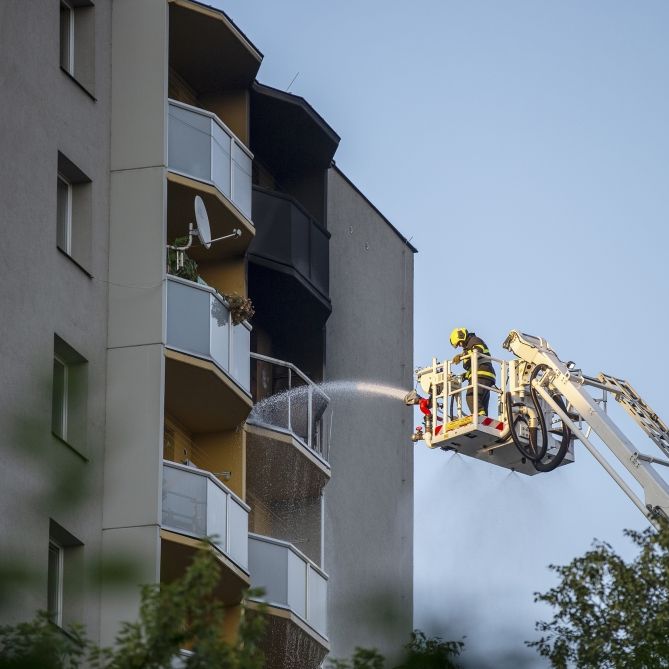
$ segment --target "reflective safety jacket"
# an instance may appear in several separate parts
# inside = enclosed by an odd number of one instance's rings
[[[475,349],[480,353],[489,356],[490,352],[484,341],[473,332],[470,332],[463,344],[463,350],[464,354],[470,353]],[[479,358],[478,365],[477,376],[489,379],[494,383],[496,378],[495,372],[492,363],[488,360],[483,360]],[[470,381],[471,375],[471,358],[463,359],[463,364],[465,371],[465,378]]]

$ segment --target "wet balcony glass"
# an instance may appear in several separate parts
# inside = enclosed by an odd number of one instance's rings
[[[323,296],[329,298],[329,243],[330,233],[324,228],[293,198],[285,194],[253,186],[253,206],[256,235],[249,249],[250,253],[274,262],[290,267],[296,272]]]
[[[326,462],[328,458],[328,443],[323,415],[330,401],[328,395],[305,374],[293,364],[256,353],[250,353],[251,362],[252,394],[255,405],[247,421],[253,425],[286,431]]]
[[[327,639],[327,575],[312,561],[288,543],[260,535],[249,534],[249,567],[252,588],[264,588],[264,594],[259,600],[269,605],[289,610],[305,622],[322,637]]]
[[[198,180],[213,184],[250,222],[252,199],[251,174],[252,154],[225,124],[215,114],[174,100],[169,100],[168,136],[168,166],[170,170]]]
[[[237,383],[246,393],[250,393],[250,326],[245,322],[233,326],[228,304],[213,288],[171,276],[167,280],[167,346],[178,351],[213,361],[217,367]]]
[[[249,507],[212,474],[206,471],[164,460],[163,466],[162,517],[162,528],[198,539],[214,537],[213,542],[217,549],[248,573],[248,521]]]

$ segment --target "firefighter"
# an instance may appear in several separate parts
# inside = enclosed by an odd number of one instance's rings
[[[466,356],[474,350],[486,356],[490,356],[490,351],[484,341],[473,332],[468,332],[467,328],[455,328],[450,335],[450,343],[455,348],[462,347],[463,351],[455,356],[452,361],[455,365],[462,361],[465,372],[465,378],[470,385],[466,394],[466,402],[472,415],[474,410],[471,365],[471,358]],[[491,361],[478,358],[477,381],[478,415],[487,415],[490,395],[490,389],[482,386],[494,386],[496,379],[495,372]]]

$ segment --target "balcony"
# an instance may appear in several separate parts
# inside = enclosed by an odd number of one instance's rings
[[[253,186],[253,206],[256,234],[249,251],[255,261],[265,264],[269,263],[271,268],[292,275],[316,297],[330,308],[329,297],[329,243],[330,233],[312,217],[291,196]]]
[[[180,102],[170,100],[168,116],[168,167],[171,172],[207,184],[213,185],[236,210],[243,216],[242,220],[250,224],[252,199],[251,174],[252,154],[225,124],[214,113]]]
[[[249,489],[262,496],[267,503],[288,498],[297,499],[318,496],[330,477],[330,468],[328,462],[328,422],[324,414],[330,401],[328,396],[298,368],[290,363],[251,352],[252,395],[256,403],[246,422],[247,440],[247,480]],[[267,466],[272,470],[274,476],[266,477]]]
[[[246,322],[233,326],[227,303],[213,288],[171,276],[167,279],[167,325],[166,406],[171,413],[194,432],[211,432],[233,428],[245,419],[251,407],[250,386],[250,327]]]
[[[288,543],[263,536],[250,534],[249,539],[249,563],[252,587],[264,589],[264,595],[256,601],[265,602],[269,616],[267,647],[268,662],[270,666],[283,666],[317,667],[329,649],[326,618],[327,604],[327,575],[314,563]],[[294,664],[298,658],[282,656],[294,648],[300,648],[299,664]]]
[[[212,537],[222,563],[227,568],[223,572],[219,589],[226,602],[240,601],[242,590],[248,586],[248,523],[249,507],[209,472],[171,462],[163,461],[162,517],[161,534],[163,542],[161,570],[162,577],[168,580],[182,574],[202,538]]]

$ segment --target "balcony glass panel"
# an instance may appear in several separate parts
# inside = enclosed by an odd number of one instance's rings
[[[164,527],[193,536],[202,537],[207,535],[207,479],[200,476],[193,476],[190,472],[170,467],[163,467],[163,500],[162,521]]]
[[[292,364],[251,352],[251,373],[254,380],[252,392],[255,405],[248,419],[250,423],[286,430],[318,454],[323,459],[328,460],[327,445],[324,438],[325,433],[323,415],[330,401],[328,396],[302,372]],[[271,401],[262,402],[271,397]]]
[[[226,493],[209,479],[206,479],[207,485],[207,506],[206,510],[207,518],[207,532],[208,536],[213,537],[214,544],[223,552],[225,552],[227,535],[227,497]]]
[[[231,148],[232,140],[230,136],[225,132],[214,122],[212,122],[212,138],[213,142],[212,161],[212,180],[220,191],[231,200]]]
[[[288,543],[257,535],[249,535],[249,561],[252,587],[264,588],[265,594],[261,599],[267,603],[287,608],[300,617],[322,636],[326,635],[327,578],[314,563]]]
[[[230,535],[237,537],[248,537],[248,512],[232,497],[231,502],[228,509],[229,513],[228,518]],[[248,541],[233,541],[230,546],[230,556],[237,564],[244,565],[248,565]]]
[[[246,570],[248,566],[248,508],[229,490],[209,472],[169,462],[163,462],[162,526],[166,529],[198,538],[216,535],[215,544],[218,549],[233,560],[237,565]]]
[[[252,198],[252,162],[247,153],[243,151],[237,143],[233,143],[232,152],[232,199],[238,207],[249,219],[251,218]]]
[[[311,621],[312,626],[324,634],[327,629],[327,581],[320,573],[313,569],[309,569],[308,576],[308,617]]]
[[[168,149],[168,164],[170,169],[212,184],[250,220],[251,216],[252,186],[251,181],[251,156],[242,143],[215,114],[170,100],[169,104]]]
[[[197,354],[208,356],[210,351],[209,312],[210,294],[188,285],[174,281],[168,281],[167,339],[168,344],[176,348]]]
[[[329,241],[327,236],[323,230],[317,227],[311,226],[310,272],[311,280],[325,295],[329,295]]]
[[[307,589],[307,563],[291,551],[288,554],[288,569],[287,573],[288,585],[288,607],[305,620],[307,615],[307,605],[306,601]]]
[[[210,325],[211,357],[222,370],[229,370],[230,339],[231,320],[229,310],[221,300],[214,295],[210,293]]]
[[[211,144],[210,135],[211,121],[209,117],[188,109],[170,104],[169,109],[168,140],[168,163],[170,168],[202,180],[211,180]]]
[[[250,389],[250,330],[244,323],[233,327],[228,308],[222,298],[209,287],[170,277],[167,288],[167,346],[200,357],[209,358],[224,372],[234,379],[236,383],[248,393]]]
[[[312,224],[308,216],[302,211],[296,207],[291,207],[291,247],[293,263],[297,270],[304,276],[310,278],[310,268],[311,264],[310,255],[310,237]]]
[[[264,591],[263,601],[283,606],[288,606],[288,583],[287,574],[288,552],[285,546],[253,538],[249,536],[249,570],[252,581],[252,587],[261,587]]]
[[[250,386],[250,331],[243,323],[231,327],[232,337],[231,374],[238,382],[242,387],[248,390]]]
[[[256,233],[249,250],[269,259],[279,262],[286,262],[291,256],[291,250],[290,241],[291,237],[290,210],[291,204],[289,200],[279,197],[275,197],[265,191],[253,189],[253,205],[254,219],[262,223],[256,226]]]
[[[250,247],[250,252],[267,259],[293,267],[301,276],[309,282],[323,295],[328,296],[329,284],[329,234],[294,200],[289,196],[257,187],[253,187],[253,207],[256,235]]]

